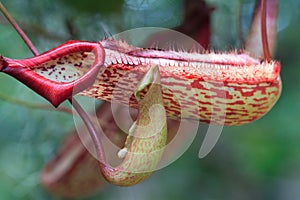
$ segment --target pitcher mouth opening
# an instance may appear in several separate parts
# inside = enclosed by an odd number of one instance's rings
[[[105,53],[101,44],[96,42],[76,41],[69,41],[61,45],[42,54],[29,58],[17,60],[6,58],[4,58],[7,66],[2,71],[12,76],[49,101],[53,106],[57,107],[61,103],[75,94],[84,90],[93,84],[104,62]]]
[[[175,77],[181,79],[188,79],[207,80],[226,82],[250,84],[257,84],[263,82],[273,82],[279,76],[280,70],[280,63],[275,61],[267,62],[251,56],[245,52],[242,52],[236,55],[236,52],[220,53],[211,52],[205,53],[183,51],[165,50],[161,50],[153,48],[143,48],[131,46],[126,42],[119,40],[111,39],[100,41],[104,48],[106,53],[106,56],[104,66],[127,70],[133,70],[145,72],[147,67],[154,64],[160,66],[160,71],[162,76],[166,76]]]

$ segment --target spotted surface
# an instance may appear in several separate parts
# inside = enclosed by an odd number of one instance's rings
[[[85,52],[80,52],[76,53],[72,53],[47,62],[40,65],[36,67],[32,68],[33,71],[42,76],[48,79],[58,82],[71,82],[78,79],[88,71],[95,59],[94,54]]]
[[[155,70],[154,73],[155,74],[154,81],[142,100],[138,101],[139,111],[137,122],[132,125],[130,133],[126,140],[125,146],[128,151],[125,156],[125,157],[120,165],[114,168],[107,166],[101,167],[102,175],[111,183],[121,186],[130,186],[138,183],[149,177],[155,169],[163,154],[163,151],[167,141],[167,124],[165,112],[163,105],[163,101],[161,93],[161,87],[155,83],[160,83],[158,69],[150,68]],[[157,112],[153,112],[153,116],[150,118],[148,114],[153,107],[153,106],[157,106]],[[142,90],[147,86],[143,85]]]
[[[98,79],[93,86],[81,93],[83,95],[101,99],[108,101],[115,101],[137,107],[137,103],[132,96],[134,90],[138,82],[151,64],[155,64],[159,66],[161,77],[161,83],[163,87],[163,97],[166,110],[169,117],[177,118],[195,119],[207,123],[212,122],[216,124],[235,125],[245,124],[253,121],[261,117],[269,111],[276,102],[280,95],[281,91],[281,81],[279,76],[280,66],[279,62],[265,63],[260,61],[245,54],[222,54],[218,55],[214,53],[202,54],[181,52],[170,52],[169,56],[165,51],[134,49],[131,45],[126,52],[123,42],[118,49],[107,41],[103,44],[106,54],[105,65],[107,68],[103,73],[98,75]]]
[[[196,119],[206,123],[213,122],[217,124],[224,123],[226,125],[239,125],[251,122],[261,117],[269,111],[275,103],[280,95],[281,81],[279,79],[271,83],[266,82],[255,84],[226,83],[209,81],[178,79],[162,76],[162,80],[164,104],[168,115],[173,118],[183,118]],[[139,79],[141,74],[114,68],[117,66],[110,66],[102,75],[98,77],[97,83],[91,88],[81,94],[109,101],[115,101],[137,107],[136,101],[131,97]]]

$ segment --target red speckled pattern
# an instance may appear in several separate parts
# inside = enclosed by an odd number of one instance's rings
[[[128,186],[136,184],[144,180],[151,175],[151,174],[155,169],[162,156],[167,140],[167,121],[165,113],[165,109],[163,109],[163,101],[161,91],[161,86],[156,83],[160,83],[158,68],[151,68],[154,72],[154,80],[148,90],[143,99],[138,101],[139,111],[138,118],[132,129],[132,135],[129,135],[126,140],[125,146],[128,150],[121,164],[114,168],[107,165],[101,167],[101,170],[104,177],[111,183],[122,186]],[[153,116],[149,117],[150,110],[159,104],[159,110],[152,112]],[[146,72],[149,73],[143,77],[147,77],[152,72]],[[146,86],[144,84],[142,90],[144,90]],[[147,84],[151,84],[148,81]]]
[[[42,64],[36,67],[32,68],[32,71],[36,72],[38,74],[46,78],[54,81],[63,83],[66,82],[71,82],[78,79],[90,69],[91,65],[91,63],[95,60],[95,56],[92,54],[88,54],[85,52],[76,52],[78,53],[74,53],[66,55],[62,57],[57,58],[50,61]]]
[[[245,53],[239,54],[230,53],[224,54],[209,53],[207,54],[167,51],[161,51],[149,49],[142,49],[133,47],[123,42],[118,42],[110,40],[102,41],[106,54],[105,63],[106,69],[103,74],[99,74],[94,86],[87,89],[80,94],[109,101],[115,101],[137,107],[136,101],[131,97],[138,82],[151,65],[158,65],[160,70],[163,93],[164,104],[169,117],[176,118],[196,119],[206,123],[210,123],[230,125],[242,125],[253,121],[261,117],[270,110],[280,96],[281,90],[281,81],[279,76],[280,68],[280,62],[275,62],[267,63],[251,57]]]

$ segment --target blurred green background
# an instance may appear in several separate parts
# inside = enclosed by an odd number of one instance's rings
[[[278,45],[276,57],[282,64],[282,70],[283,90],[282,95],[275,107],[263,118],[250,124],[237,127],[225,127],[220,139],[211,153],[203,159],[198,159],[198,153],[205,131],[206,126],[202,127],[191,147],[181,158],[167,167],[155,173],[150,179],[134,187],[124,188],[109,186],[95,196],[86,199],[126,200],[137,199],[142,200],[155,199],[159,200],[200,199],[206,200],[219,199],[240,199],[244,200],[251,199],[293,200],[300,198],[300,94],[299,90],[300,84],[300,42],[299,38],[300,0],[281,0],[278,23]],[[86,1],[54,0],[1,0],[4,4],[25,30],[41,52],[49,49],[69,39],[82,39],[95,41],[103,38],[104,33],[114,34],[135,27],[154,26],[171,28],[180,24],[183,17],[183,0],[122,0],[104,1],[90,0]],[[41,168],[55,152],[57,147],[64,136],[73,126],[73,120],[72,116],[58,112],[32,109],[4,101],[3,96],[10,97],[35,103],[48,103],[21,84],[4,74],[0,74],[0,92],[2,100],[0,100],[0,199],[32,200],[43,199],[59,199],[46,192],[39,183],[39,173]],[[242,28],[245,33],[249,25],[254,0],[207,0],[208,3],[216,8],[212,16],[212,47],[218,50],[231,50],[239,47],[237,21],[242,7]],[[1,15],[0,20],[0,53],[4,56],[12,58],[22,58],[31,56],[30,52],[14,30]]]

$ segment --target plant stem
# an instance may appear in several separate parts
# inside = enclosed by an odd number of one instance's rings
[[[75,110],[76,110],[80,117],[83,121],[87,128],[93,141],[95,145],[97,156],[99,162],[104,163],[106,160],[102,143],[99,138],[95,127],[88,115],[77,101],[73,98],[72,99],[68,99],[69,101],[73,106]]]
[[[238,29],[239,43],[240,46],[243,50],[245,47],[245,41],[242,25],[242,19],[243,5],[242,3],[244,2],[240,1],[239,0],[238,9],[238,16],[237,25]]]
[[[31,50],[34,55],[38,55],[39,54],[37,49],[35,47],[31,41],[20,27],[14,19],[9,13],[2,3],[0,1],[0,9],[6,18],[11,24],[15,29],[26,44],[30,50]]]
[[[268,40],[267,29],[267,0],[261,0],[261,33],[264,55],[266,61],[270,62],[272,60],[269,48]]]

